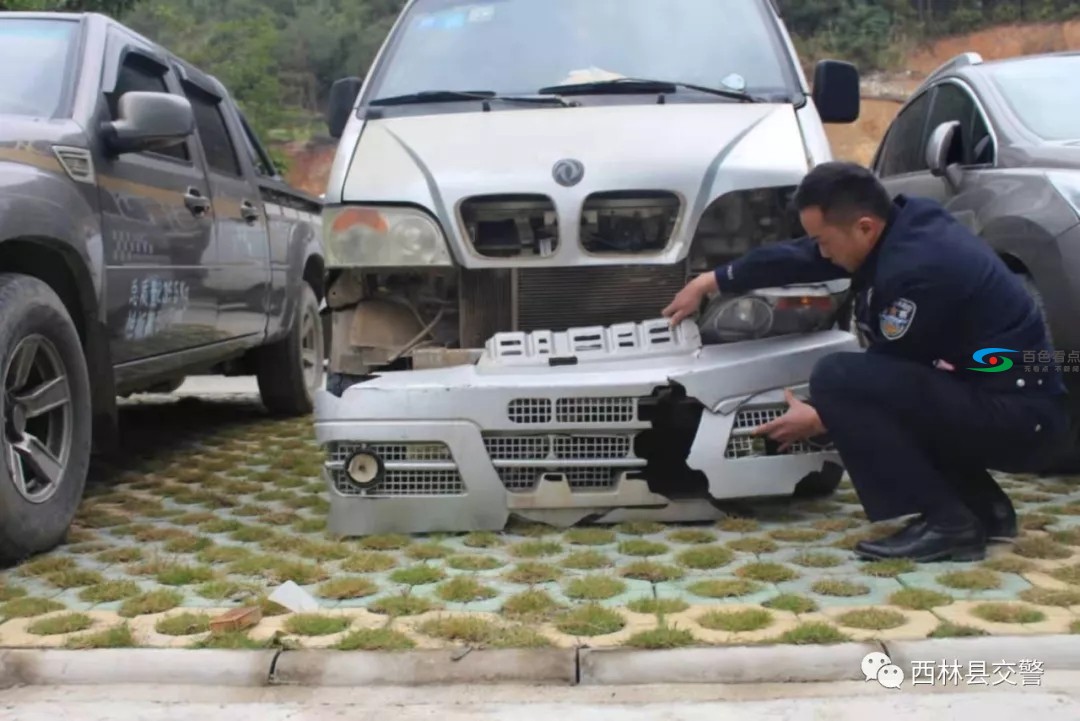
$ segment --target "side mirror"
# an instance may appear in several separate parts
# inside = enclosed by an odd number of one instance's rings
[[[102,129],[105,142],[110,151],[117,155],[128,153],[165,149],[182,143],[195,129],[194,113],[188,99],[179,96],[160,92],[142,92],[130,91],[121,96],[118,106],[119,120],[105,123]]]
[[[858,119],[860,112],[861,94],[859,74],[855,66],[850,63],[834,60],[823,60],[816,65],[813,84],[813,100],[823,123],[851,124]]]
[[[357,97],[362,87],[363,79],[356,77],[348,77],[336,81],[332,84],[328,101],[326,119],[330,135],[336,139],[340,138],[345,128]]]
[[[949,162],[954,147],[960,137],[961,127],[959,121],[950,121],[939,124],[933,131],[928,139],[925,151],[925,160],[932,175],[936,177],[944,177],[954,190],[959,186],[960,178],[960,172],[957,165]]]

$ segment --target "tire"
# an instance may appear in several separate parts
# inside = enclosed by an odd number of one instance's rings
[[[0,440],[0,563],[10,565],[52,549],[62,542],[82,501],[92,450],[92,415],[90,385],[87,364],[75,324],[57,294],[47,284],[35,278],[16,274],[0,274],[0,370],[5,392],[0,398],[4,426]],[[31,394],[49,388],[54,390],[44,400],[52,406],[44,409],[34,408]]]
[[[1057,473],[1070,474],[1080,472],[1080,419],[1076,418],[1074,414],[1071,420],[1072,424],[1071,435],[1073,441],[1052,458],[1048,459],[1044,467],[1039,472],[1049,474]],[[1047,319],[1044,300],[1037,286],[1030,276],[1026,274],[1020,274],[1020,278],[1024,285],[1029,295],[1035,303],[1041,315],[1046,333],[1052,344],[1056,347],[1050,325]]]
[[[300,416],[313,412],[315,394],[324,384],[325,364],[324,326],[319,314],[319,303],[311,286],[303,282],[300,303],[294,326],[285,338],[260,350],[256,363],[256,373],[262,402],[273,415]]]
[[[843,476],[843,468],[839,465],[828,462],[822,470],[812,472],[799,481],[794,490],[793,497],[800,500],[816,499],[831,496],[841,483]]]

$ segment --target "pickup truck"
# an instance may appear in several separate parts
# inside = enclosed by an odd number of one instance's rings
[[[64,538],[82,498],[92,452],[118,447],[117,396],[173,388],[186,376],[204,373],[257,376],[263,404],[273,414],[298,415],[312,412],[314,395],[324,382],[324,333],[319,310],[323,299],[320,202],[285,183],[240,109],[219,81],[109,17],[94,14],[4,12],[0,22],[0,194],[0,367],[5,389],[0,401],[4,427],[0,447],[0,561],[11,564],[56,546]]]

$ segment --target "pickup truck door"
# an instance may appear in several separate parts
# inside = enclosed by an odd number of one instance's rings
[[[100,152],[96,160],[106,263],[106,297],[111,350],[114,364],[121,365],[217,341],[218,306],[206,283],[216,258],[208,182],[190,138],[183,144],[161,151],[110,156]],[[101,120],[116,120],[119,98],[127,91],[150,91],[181,94],[179,80],[168,64],[137,37],[114,28],[109,31],[102,89],[107,102],[102,104]]]
[[[186,68],[182,86],[194,110],[198,134],[205,158],[215,219],[214,228],[218,253],[208,284],[217,297],[218,329],[224,339],[244,339],[252,346],[260,344],[265,337],[268,315],[267,307],[270,277],[269,266],[269,233],[259,189],[241,159],[244,142],[231,121],[229,102],[208,79]]]

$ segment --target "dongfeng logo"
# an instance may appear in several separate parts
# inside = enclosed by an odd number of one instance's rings
[[[985,367],[974,367],[967,369],[982,372],[1003,372],[1008,370],[1013,367],[1014,363],[1010,358],[1000,357],[996,353],[1013,353],[1018,352],[1013,350],[1001,348],[984,348],[974,353],[972,357],[978,363]]]
[[[585,170],[583,163],[575,159],[564,159],[557,162],[553,168],[553,179],[560,185],[566,187],[571,187],[581,182],[583,178]]]

